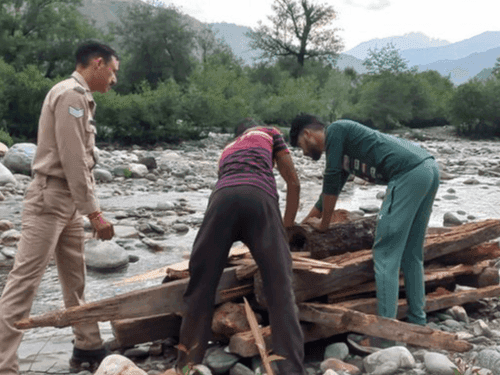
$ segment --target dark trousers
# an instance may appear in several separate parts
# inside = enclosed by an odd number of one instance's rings
[[[281,375],[305,375],[303,362],[304,358],[303,334],[299,322],[298,313],[292,288],[292,262],[288,244],[277,201],[261,189],[248,185],[224,188],[213,193],[210,198],[203,222],[195,240],[189,263],[190,281],[184,296],[185,309],[180,332],[180,342],[189,352],[180,351],[176,368],[180,369],[188,363],[198,364],[202,362],[211,334],[211,325],[214,309],[215,293],[231,247],[235,241],[242,241],[247,245],[262,274],[265,296],[267,301],[272,337],[273,352],[287,359],[276,362]]]

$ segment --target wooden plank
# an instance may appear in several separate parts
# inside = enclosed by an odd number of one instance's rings
[[[432,329],[428,327],[416,325],[374,315],[339,307],[335,305],[329,305],[306,303],[299,304],[300,319],[329,326],[335,328],[340,332],[355,332],[410,344],[416,346],[434,349],[441,349],[458,352],[465,352],[472,349],[472,344],[462,340],[458,340],[456,334],[454,334]]]
[[[436,311],[448,308],[457,305],[461,305],[477,301],[483,298],[500,297],[500,285],[493,285],[476,289],[457,292],[450,292],[444,289],[440,288],[434,293],[427,294],[426,299],[426,312]],[[361,299],[343,302],[335,304],[335,306],[354,310],[369,314],[376,314],[377,310],[377,298],[370,298],[368,299]],[[406,317],[408,309],[407,302],[404,298],[398,301],[398,320]]]
[[[477,287],[482,287],[499,283],[500,280],[497,269],[490,266],[490,261],[487,260],[474,265],[458,265],[446,268],[426,268],[424,277],[426,289],[455,281],[462,285]],[[358,294],[369,293],[374,293],[376,290],[376,282],[369,282],[349,288],[328,295],[328,304],[336,303]],[[401,276],[399,280],[400,292],[404,291],[404,278]]]
[[[337,265],[341,268],[332,270],[327,274],[318,274],[305,271],[294,272],[293,286],[297,302],[301,302],[359,285],[374,280],[372,250],[362,250],[354,253],[348,253],[326,258],[322,260]],[[463,225],[446,233],[429,235],[424,248],[424,260],[429,261],[453,253],[463,251],[500,236],[500,220],[487,220]],[[262,281],[259,272],[254,277],[255,294],[259,304],[266,306],[265,298],[263,294]]]
[[[131,283],[140,282],[159,278],[163,278],[168,275],[168,270],[171,270],[174,275],[179,275],[183,272],[188,272],[189,260],[185,260],[178,263],[173,264],[169,265],[138,275],[116,282],[115,285],[119,286],[124,285]],[[228,258],[229,261],[232,257],[237,258],[249,254],[249,249],[245,245],[241,245],[231,248]],[[183,275],[189,275],[186,273]]]
[[[183,312],[184,308],[183,302],[183,295],[187,287],[189,279],[182,279],[152,287],[127,293],[110,298],[63,310],[59,310],[21,320],[15,323],[16,328],[23,329],[46,326],[63,327],[78,323],[127,319],[162,314]],[[236,277],[237,266],[224,269],[218,288],[218,292],[243,285]],[[226,302],[226,298],[217,293],[215,304]]]
[[[120,347],[130,347],[142,343],[165,339],[169,337],[178,337],[182,320],[180,316],[176,314],[163,314],[143,318],[116,320],[118,321],[112,321],[111,324],[116,342]]]

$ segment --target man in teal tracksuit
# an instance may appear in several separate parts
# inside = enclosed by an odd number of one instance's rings
[[[423,245],[433,203],[439,184],[439,170],[434,157],[415,143],[382,133],[350,120],[340,120],[326,126],[315,117],[310,115],[299,115],[293,120],[290,132],[291,145],[302,149],[305,156],[309,156],[314,160],[319,160],[324,150],[326,157],[326,164],[322,195],[305,220],[310,222],[318,231],[325,231],[328,227],[339,195],[350,173],[372,183],[387,185],[386,196],[379,214],[373,249],[373,254],[378,305],[378,315],[396,319],[399,290],[399,272],[401,267],[404,274],[406,296],[409,307],[408,320],[412,323],[426,325],[424,272],[423,265]]]

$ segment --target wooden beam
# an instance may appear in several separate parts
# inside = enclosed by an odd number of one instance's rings
[[[117,320],[135,318],[168,313],[179,313],[184,311],[183,296],[190,279],[181,279],[149,288],[134,291],[99,301],[88,303],[78,307],[74,307],[63,310],[53,311],[39,316],[35,316],[18,321],[15,325],[17,329],[26,329],[46,326],[63,327],[72,325],[76,323]],[[236,277],[237,267],[225,268],[221,278],[215,303],[222,303],[229,300],[219,295],[221,291],[243,285]]]
[[[458,340],[456,334],[453,334],[429,328],[382,317],[348,309],[339,307],[335,305],[329,305],[305,303],[299,305],[299,312],[301,320],[313,322],[329,326],[335,328],[340,332],[345,332],[349,331],[374,336],[405,343],[416,346],[434,349],[441,349],[458,352],[465,352],[472,349],[472,344],[462,340]]]
[[[347,253],[322,259],[323,261],[335,264],[341,268],[333,269],[327,274],[321,274],[304,271],[294,272],[293,286],[297,302],[301,302],[326,295],[365,283],[374,280],[374,274],[372,254],[372,250],[363,250],[352,253]],[[445,233],[429,235],[424,248],[424,260],[429,261],[445,255],[467,250],[475,246],[500,236],[500,220],[487,220],[482,222],[466,224]],[[256,273],[254,277],[255,295],[259,304],[266,306],[260,274]]]

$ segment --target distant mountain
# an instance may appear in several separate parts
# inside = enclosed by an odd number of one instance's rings
[[[251,30],[251,28],[228,23],[211,23],[210,26],[212,30],[216,32],[218,37],[222,37],[225,41],[232,49],[236,56],[242,58],[245,64],[252,65],[257,58],[258,60],[259,52],[251,49],[249,45],[250,39],[245,34]]]
[[[142,0],[83,0],[82,5],[78,8],[79,12],[92,22],[96,23],[94,27],[107,32],[109,23],[120,23],[120,19],[126,12],[129,6],[137,4],[143,4]]]
[[[367,72],[362,63],[367,56],[369,49],[379,49],[391,42],[401,51],[402,57],[409,61],[409,67],[418,66],[420,71],[433,69],[445,76],[450,75],[451,80],[456,84],[460,84],[480,74],[480,78],[488,74],[487,70],[493,67],[497,58],[500,54],[500,31],[486,32],[466,40],[451,44],[447,41],[438,39],[432,39],[421,33],[411,33],[390,38],[376,39],[364,42],[340,55],[337,59],[337,67],[342,70],[347,67],[351,67],[361,74]],[[107,31],[109,22],[119,23],[129,5],[142,4],[142,0],[83,0],[79,11],[87,18],[94,21],[97,28]],[[251,50],[249,46],[250,39],[244,34],[252,30],[248,27],[227,23],[214,23],[208,25],[232,48],[236,56],[241,57],[246,65],[252,65],[258,56],[260,52]],[[185,18],[195,32],[201,30],[207,25],[185,14]]]
[[[349,50],[344,52],[361,60],[367,59],[369,50],[380,49],[390,43],[394,45],[396,49],[403,51],[411,49],[418,49],[445,46],[451,44],[445,40],[431,38],[422,33],[417,33],[409,33],[402,36],[398,36],[379,39],[374,39],[364,42]]]
[[[500,31],[494,32],[485,32],[474,37],[458,42],[444,46],[429,48],[421,48],[402,51],[401,56],[410,61],[410,65],[424,65],[443,60],[455,60],[467,57],[472,54],[484,52],[500,46]]]
[[[493,77],[492,74],[494,68],[493,67],[491,68],[486,68],[484,69],[473,78],[481,81],[485,81],[490,79]]]
[[[435,70],[444,76],[450,75],[451,81],[456,84],[461,84],[474,77],[486,68],[493,67],[495,64],[496,60],[500,55],[500,46],[481,53],[474,53],[464,58],[453,60],[443,60],[424,65],[419,65],[418,67],[420,71],[429,70]]]
[[[357,73],[362,74],[363,74],[367,72],[367,70],[363,64],[363,61],[355,57],[348,54],[344,53],[340,54],[336,61],[338,70],[343,70],[346,68],[350,67],[354,69]]]

